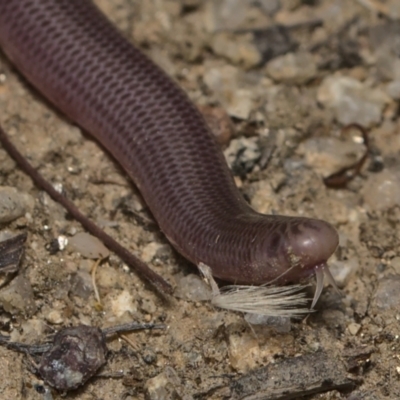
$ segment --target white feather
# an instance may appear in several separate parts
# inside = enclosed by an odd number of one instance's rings
[[[281,287],[268,285],[257,286],[232,285],[219,289],[211,273],[211,269],[203,263],[199,263],[198,267],[204,277],[208,282],[212,289],[212,297],[211,302],[214,306],[225,309],[247,313],[272,316],[277,317],[296,317],[303,316],[311,311],[306,305],[308,301],[303,290],[307,286],[301,285],[294,285]]]
[[[219,294],[213,296],[211,301],[213,305],[225,309],[248,313],[278,317],[294,317],[303,316],[311,311],[306,305],[308,301],[303,290],[305,286],[301,285],[293,285],[284,287],[270,286],[229,286],[222,289]]]

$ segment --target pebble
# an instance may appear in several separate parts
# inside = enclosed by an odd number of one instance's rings
[[[361,325],[356,323],[350,323],[347,328],[350,333],[350,334],[354,336],[358,334],[361,328]]]
[[[63,318],[61,313],[57,310],[50,310],[48,314],[45,317],[45,318],[49,323],[54,325],[58,325],[63,323]]]
[[[260,150],[257,137],[248,138],[244,137],[241,137],[236,139],[231,140],[228,148],[224,152],[225,158],[228,164],[234,173],[240,175],[245,174],[252,171],[257,162],[261,156],[261,150]]]
[[[291,33],[289,29],[281,25],[274,25],[274,26],[263,29],[253,31],[254,43],[261,55],[263,64],[266,63],[276,57],[290,52],[296,50],[296,45],[292,38]]]
[[[390,309],[396,311],[400,309],[400,275],[392,275],[379,281],[379,283],[374,296],[373,297],[371,305],[381,310],[388,310]]]
[[[375,52],[375,61],[378,74],[382,80],[400,80],[400,60],[398,56],[399,52],[400,29],[400,25],[399,21],[389,21],[375,26],[370,29],[369,32],[371,46]]]
[[[362,193],[366,207],[370,210],[385,210],[400,204],[400,168],[388,168],[378,173],[369,175],[367,181],[363,186]]]
[[[400,275],[400,256],[397,256],[390,260],[390,264],[396,273],[396,274]]]
[[[167,245],[160,243],[155,242],[151,242],[144,246],[144,247],[141,253],[141,260],[145,262],[145,263],[149,263],[155,258],[165,254],[166,253],[168,253],[169,249],[168,245]]]
[[[266,72],[268,76],[278,82],[296,85],[303,84],[314,78],[317,72],[317,67],[313,57],[310,53],[304,52],[300,52],[296,53],[289,53],[278,57],[270,61],[266,66]]]
[[[380,394],[378,395],[377,395],[371,390],[354,390],[347,398],[347,400],[358,400],[362,399],[375,400],[381,400],[382,398]]]
[[[57,332],[52,343],[51,348],[42,355],[37,370],[39,374],[45,383],[63,393],[76,389],[96,374],[99,369],[106,363],[107,348],[104,335],[99,328],[90,326],[80,325],[75,327],[65,328]]]
[[[256,46],[252,42],[253,38],[251,34],[238,35],[227,32],[221,32],[213,37],[211,44],[211,48],[215,54],[224,57],[233,64],[242,66],[245,69],[249,69],[260,64],[262,57]]]
[[[205,15],[204,13],[205,21],[205,27],[210,32],[214,32],[222,30],[237,30],[246,19],[246,13],[249,3],[253,0],[212,0],[206,2]]]
[[[301,143],[298,149],[298,153],[304,156],[306,163],[323,176],[329,175],[344,167],[352,164],[359,160],[365,152],[365,147],[362,143],[357,143],[350,139],[344,140],[334,137],[314,137],[308,139]]]
[[[198,107],[215,137],[220,145],[227,145],[230,141],[234,133],[234,126],[231,120],[226,112],[223,108],[219,107],[212,107],[203,105],[199,105]]]
[[[102,288],[106,288],[110,289],[123,286],[124,284],[124,280],[126,279],[126,275],[119,270],[108,265],[104,264],[99,267],[96,272],[96,282],[98,286]]]
[[[247,120],[250,116],[251,111],[252,113],[253,107],[253,95],[252,91],[244,88],[240,88],[236,90],[236,91],[233,97],[229,99],[227,105],[226,103],[226,108],[229,115],[238,119],[243,120]]]
[[[18,191],[16,188],[5,186],[0,186],[0,224],[8,223],[14,220],[23,216],[28,210],[32,210],[34,206],[34,199],[29,194]]]
[[[246,372],[256,367],[257,361],[256,361],[260,353],[260,349],[256,338],[252,336],[246,335],[243,336],[239,335],[229,335],[229,360],[231,367],[237,371],[242,372]]]
[[[134,313],[138,310],[135,304],[134,297],[126,290],[124,290],[121,292],[115,297],[111,299],[111,309],[114,315],[118,317],[121,317],[125,312]]]
[[[11,341],[22,341],[30,343],[40,342],[46,334],[48,327],[47,323],[43,319],[34,317],[24,321],[21,321],[21,325],[20,329],[13,331],[11,337]]]
[[[398,0],[388,0],[387,3],[387,8],[389,17],[393,20],[400,20],[400,4]]]
[[[258,30],[271,25],[271,15],[277,12],[280,7],[280,0],[209,0],[203,1],[204,6],[203,21],[204,28],[209,32],[216,33],[223,31],[229,31],[238,32]]]
[[[274,15],[281,7],[281,1],[279,0],[258,0],[257,3],[262,10],[268,14]]]
[[[181,390],[179,390],[180,382],[178,375],[172,367],[166,366],[163,372],[152,378],[148,380],[145,384],[145,398],[148,400],[156,400],[181,399]]]
[[[365,127],[371,126],[380,122],[384,106],[389,102],[389,98],[381,89],[368,87],[368,86],[352,78],[343,76],[329,76],[323,81],[318,90],[317,98],[320,103],[334,111],[336,118],[341,124],[346,125],[353,123],[357,123]]]
[[[260,325],[268,327],[279,333],[288,333],[291,329],[291,325],[290,318],[286,317],[276,317],[257,314],[245,314],[244,318],[249,324],[254,325]]]
[[[157,355],[154,351],[154,350],[150,348],[145,348],[147,349],[144,349],[141,355],[144,362],[149,365],[153,364],[157,362]]]
[[[93,287],[91,275],[87,271],[81,270],[73,274],[71,280],[71,284],[70,295],[79,297],[79,298],[87,300],[93,292]]]
[[[359,263],[356,258],[352,258],[345,261],[334,260],[329,262],[329,267],[332,274],[336,282],[339,287],[345,287],[349,280],[355,273],[359,268]]]
[[[192,301],[206,301],[211,300],[212,296],[211,288],[196,274],[190,274],[177,279],[177,286],[175,290],[175,295],[179,298]]]
[[[322,317],[324,322],[328,327],[333,328],[344,328],[345,314],[340,310],[329,309],[325,309],[322,313]]]
[[[67,237],[64,235],[59,235],[56,240],[57,241],[58,249],[59,250],[61,251],[65,249],[68,244],[68,237]]]
[[[4,310],[12,314],[19,313],[27,316],[31,316],[35,313],[37,308],[35,303],[34,298],[33,290],[29,281],[23,276],[19,274],[8,286],[4,288],[0,291],[0,303]]]
[[[261,213],[267,214],[276,208],[279,203],[279,198],[270,182],[266,180],[258,183],[254,190],[256,190],[251,199],[251,204],[254,209]],[[286,177],[282,175],[283,179]]]
[[[400,100],[400,80],[396,80],[387,84],[386,89],[386,93],[394,100]]]
[[[239,83],[240,75],[238,69],[230,65],[226,65],[220,68],[211,68],[206,71],[203,78],[206,85],[213,91],[214,95],[221,104],[226,110],[229,115],[238,119],[244,120],[248,119],[253,108],[253,92],[249,89],[239,87]]]
[[[157,308],[156,305],[152,299],[143,298],[141,301],[140,307],[142,311],[148,314],[152,315],[156,312]]]
[[[109,256],[109,251],[103,244],[99,239],[85,232],[81,232],[70,238],[68,242],[69,246],[72,250],[81,254],[84,258],[94,259],[105,258]]]

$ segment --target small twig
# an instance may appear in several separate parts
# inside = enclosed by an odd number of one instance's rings
[[[99,292],[97,287],[96,280],[96,273],[99,265],[103,259],[102,258],[98,258],[100,259],[96,260],[91,270],[91,274],[93,289],[94,289],[95,297],[99,305],[100,307],[101,305],[101,301]]]
[[[163,324],[155,324],[151,323],[145,324],[131,323],[119,325],[106,328],[102,330],[104,336],[110,336],[114,334],[118,334],[120,338],[126,342],[135,352],[141,351],[137,344],[126,335],[121,332],[131,332],[136,330],[151,329],[166,329],[166,326]]]
[[[11,342],[7,343],[1,343],[6,345],[7,348],[13,350],[33,356],[34,355],[42,354],[48,351],[52,348],[52,343],[48,343],[36,345],[31,345],[24,343],[14,342]]]
[[[23,171],[29,175],[36,185],[46,191],[52,199],[62,205],[74,219],[81,223],[84,228],[93,235],[100,239],[110,250],[114,252],[129,266],[137,272],[161,293],[172,294],[173,290],[171,285],[167,282],[159,275],[149,268],[145,263],[135,256],[106,233],[102,229],[80,212],[78,208],[70,201],[60,193],[47,181],[40,174],[16,148],[11,142],[0,125],[0,141],[5,149]]]
[[[367,149],[361,159],[354,163],[341,169],[338,171],[324,178],[323,180],[326,186],[330,188],[344,188],[352,180],[358,175],[359,175],[362,168],[370,154],[370,147],[368,135],[366,129],[358,124],[354,123],[346,126],[342,129],[342,133],[354,128],[359,130],[361,132],[363,139],[363,143]]]
[[[163,324],[159,324],[147,323],[142,324],[134,323],[126,323],[128,324],[124,324],[110,327],[102,329],[102,331],[105,336],[109,336],[116,333],[126,332],[137,331],[135,330],[154,329],[164,329],[167,327]]]
[[[54,335],[52,334],[47,340],[47,342],[40,344],[29,344],[18,342],[10,342],[10,337],[2,335],[0,335],[0,344],[12,350],[27,354],[32,356],[42,354],[48,352],[53,346]],[[109,327],[101,330],[102,334],[106,337],[112,336],[114,334],[124,332],[130,332],[140,330],[151,329],[165,329],[166,325],[162,324],[146,323],[139,324],[141,323],[132,322],[132,323],[123,324]],[[59,331],[62,331],[71,328],[63,328]]]
[[[124,334],[120,334],[119,337],[127,343],[135,352],[139,352],[140,349],[138,345],[126,335]]]

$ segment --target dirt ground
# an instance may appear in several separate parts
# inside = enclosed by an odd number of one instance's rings
[[[198,106],[216,108],[225,136],[225,150],[243,194],[259,212],[316,217],[330,221],[340,232],[340,245],[329,264],[344,296],[340,297],[329,285],[325,288],[315,313],[280,330],[270,326],[250,326],[241,314],[213,308],[209,303],[189,299],[201,284],[195,268],[174,252],[155,224],[130,181],[97,144],[48,105],[0,53],[0,122],[22,153],[54,184],[61,184],[65,193],[86,214],[173,285],[180,297],[162,298],[112,253],[98,268],[97,277],[102,306],[95,300],[89,274],[93,262],[69,246],[57,252],[51,250],[57,238],[71,238],[83,228],[34,184],[0,148],[0,185],[17,188],[27,207],[22,216],[0,227],[14,233],[29,232],[20,272],[29,288],[16,303],[5,301],[4,292],[14,281],[6,283],[0,291],[0,331],[15,341],[30,343],[43,342],[47,335],[63,327],[83,324],[105,327],[134,321],[164,323],[167,329],[127,333],[130,343],[114,336],[109,342],[108,362],[99,376],[63,398],[70,399],[291,399],[400,399],[400,206],[400,136],[399,132],[400,66],[400,8],[396,1],[360,0],[266,0],[99,0],[95,1],[128,38],[134,42],[183,87]],[[50,399],[40,392],[41,379],[32,373],[27,357],[0,346],[0,399]],[[346,188],[328,189],[322,178],[355,161],[365,151],[357,130],[342,134],[341,128],[354,121],[369,129],[371,154],[360,174]],[[53,399],[61,398],[61,394],[53,392]]]

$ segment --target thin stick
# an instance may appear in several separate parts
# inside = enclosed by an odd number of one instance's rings
[[[138,273],[142,277],[157,289],[161,293],[172,294],[173,290],[170,284],[159,275],[152,270],[142,261],[131,253],[116,241],[93,222],[80,212],[78,208],[70,201],[60,193],[47,181],[40,174],[16,148],[11,142],[2,127],[0,125],[0,141],[7,152],[16,162],[21,169],[28,175],[29,175],[36,185],[48,193],[51,198],[63,206],[73,218],[79,222],[87,231],[101,240],[110,250],[118,255],[124,262]]]
[[[103,259],[102,258],[98,258],[100,259],[96,260],[92,268],[91,273],[92,283],[95,295],[95,297],[100,307],[101,306],[102,306],[99,292],[97,287],[96,280],[96,273],[99,265]]]

